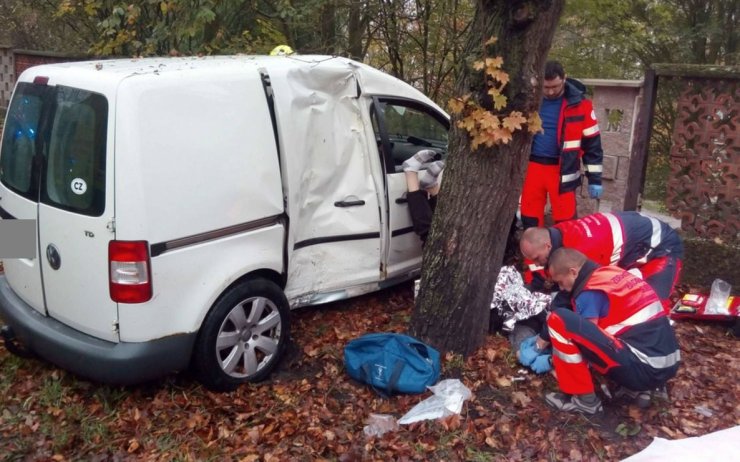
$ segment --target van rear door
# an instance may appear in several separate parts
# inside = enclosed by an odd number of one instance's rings
[[[112,158],[112,124],[108,123],[108,101],[103,94],[62,85],[45,85],[21,84],[20,88],[31,88],[43,96],[40,111],[31,189],[27,199],[32,200],[35,193],[38,203],[38,218],[39,266],[46,309],[48,315],[76,329],[104,340],[118,341],[118,323],[117,304],[110,299],[108,277],[108,242],[114,238],[113,207],[113,175],[107,158]],[[9,268],[9,281],[14,290],[18,291],[11,274],[15,268]],[[3,163],[7,154],[3,145]],[[7,184],[3,173],[3,184]]]
[[[38,220],[38,175],[35,175],[34,163],[40,153],[38,132],[44,97],[48,87],[21,82],[16,88],[7,113],[0,151],[0,217],[5,220],[12,219],[23,219]],[[10,285],[19,297],[40,313],[46,314],[42,285],[40,261],[37,248],[37,258],[7,259],[3,261],[6,277]]]

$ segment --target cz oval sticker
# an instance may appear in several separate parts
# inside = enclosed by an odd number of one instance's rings
[[[85,193],[87,189],[87,185],[85,181],[81,178],[76,178],[72,180],[71,184],[71,188],[72,192],[78,195],[81,195]]]

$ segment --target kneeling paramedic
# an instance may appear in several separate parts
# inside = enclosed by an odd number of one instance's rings
[[[602,410],[601,402],[595,393],[591,370],[607,377],[623,387],[623,395],[663,387],[668,380],[675,376],[680,362],[680,353],[675,335],[658,297],[650,286],[641,279],[618,267],[608,266],[602,267],[587,259],[585,255],[575,249],[561,248],[552,252],[548,268],[550,275],[562,290],[570,292],[570,299],[573,309],[559,308],[548,315],[546,331],[522,343],[519,359],[525,364],[543,356],[543,352],[551,342],[552,361],[561,393],[547,393],[546,402],[560,411],[594,414]]]
[[[547,276],[543,271],[551,252],[561,247],[573,248],[583,253],[590,259],[601,265],[614,265],[640,275],[653,289],[660,298],[667,313],[670,309],[671,303],[670,297],[679,278],[684,250],[680,236],[666,223],[634,211],[607,213],[597,213],[579,219],[561,223],[549,228],[529,228],[524,232],[520,241],[520,249],[523,256],[533,263],[525,274],[525,280],[531,281],[531,289],[539,291],[544,287]],[[526,276],[530,271],[534,271],[530,277]]]

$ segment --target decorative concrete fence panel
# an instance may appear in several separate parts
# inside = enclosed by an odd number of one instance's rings
[[[9,103],[15,81],[15,69],[13,49],[9,47],[0,45],[0,109],[7,108]]]

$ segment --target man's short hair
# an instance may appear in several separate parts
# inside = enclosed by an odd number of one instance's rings
[[[548,271],[552,274],[562,274],[567,272],[571,268],[577,268],[579,271],[588,258],[582,253],[576,249],[561,247],[552,252],[549,260]]]
[[[544,74],[545,80],[551,80],[557,78],[555,77],[560,77],[561,79],[565,79],[565,72],[563,67],[561,63],[557,61],[547,61],[545,67],[545,72]]]
[[[530,244],[538,247],[549,242],[549,232],[547,228],[539,227],[532,227],[534,228],[529,228],[524,231],[521,238],[521,242],[526,242]]]

